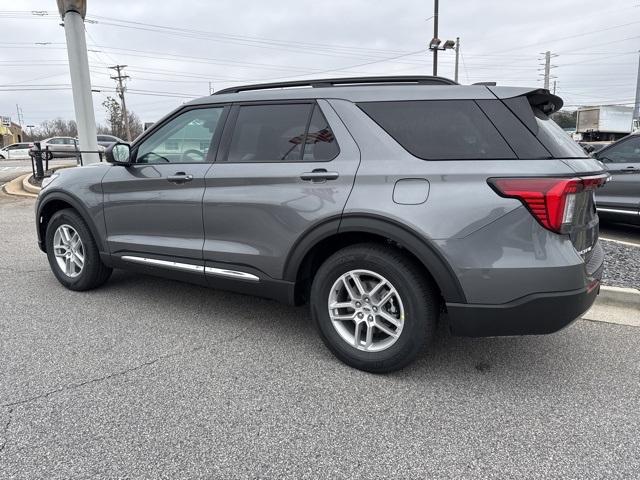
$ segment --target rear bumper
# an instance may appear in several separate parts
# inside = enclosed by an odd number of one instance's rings
[[[565,292],[533,294],[505,304],[493,305],[447,303],[447,307],[451,332],[455,335],[472,337],[547,334],[555,332],[570,324],[588,310],[594,302],[599,292],[599,281],[595,280],[588,288]]]

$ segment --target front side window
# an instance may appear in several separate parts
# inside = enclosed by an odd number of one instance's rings
[[[599,159],[605,162],[620,163],[640,163],[640,135],[629,139],[612,146],[598,155]]]
[[[421,159],[430,160],[504,159],[517,157],[495,127],[475,102],[471,100],[435,100],[425,101],[410,101],[368,102],[358,104],[360,108],[411,154]]]
[[[250,105],[240,106],[232,137],[227,162],[268,162],[299,161],[301,158],[306,129],[313,104],[271,104],[269,105]]]
[[[136,163],[197,163],[207,161],[211,144],[223,111],[223,107],[213,107],[189,110],[177,116],[161,127],[142,142],[137,149]]]

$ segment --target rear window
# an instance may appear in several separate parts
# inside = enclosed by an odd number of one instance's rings
[[[565,131],[553,120],[541,111],[536,109],[534,112],[538,128],[537,137],[540,141],[552,154],[556,158],[583,158],[587,157],[585,151],[573,140],[569,134]]]
[[[473,159],[499,159],[518,158],[495,127],[475,102],[471,100],[430,100],[422,101],[369,102],[359,103],[359,107],[408,151],[413,155],[426,160]]]

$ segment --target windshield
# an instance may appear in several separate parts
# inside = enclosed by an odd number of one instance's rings
[[[566,132],[554,121],[541,111],[536,109],[535,114],[536,121],[538,128],[537,136],[540,141],[550,152],[556,158],[583,158],[587,157],[585,151],[572,139],[570,135]]]

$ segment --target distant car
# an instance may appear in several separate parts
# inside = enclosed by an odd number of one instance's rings
[[[51,137],[40,142],[41,148],[45,152],[42,159],[49,160],[53,158],[70,157],[75,157],[78,150],[78,139],[71,137]],[[102,153],[107,149],[102,145],[98,145],[98,151]]]
[[[125,143],[124,140],[112,135],[101,134],[97,136],[97,141],[100,146],[107,147],[114,143]]]
[[[596,197],[597,212],[603,218],[629,223],[640,224],[640,134],[632,134],[596,152],[593,156],[602,162],[611,174],[612,178],[604,187],[598,190]]]
[[[77,140],[72,137],[51,137],[40,142],[41,149],[45,151],[43,158],[48,160],[52,158],[65,157],[74,157],[77,149]]]
[[[581,142],[583,141],[577,143],[589,154],[592,154],[599,151],[604,148],[612,144],[614,142]]]
[[[0,159],[29,159],[29,149],[34,145],[31,143],[15,143],[0,149]]]

